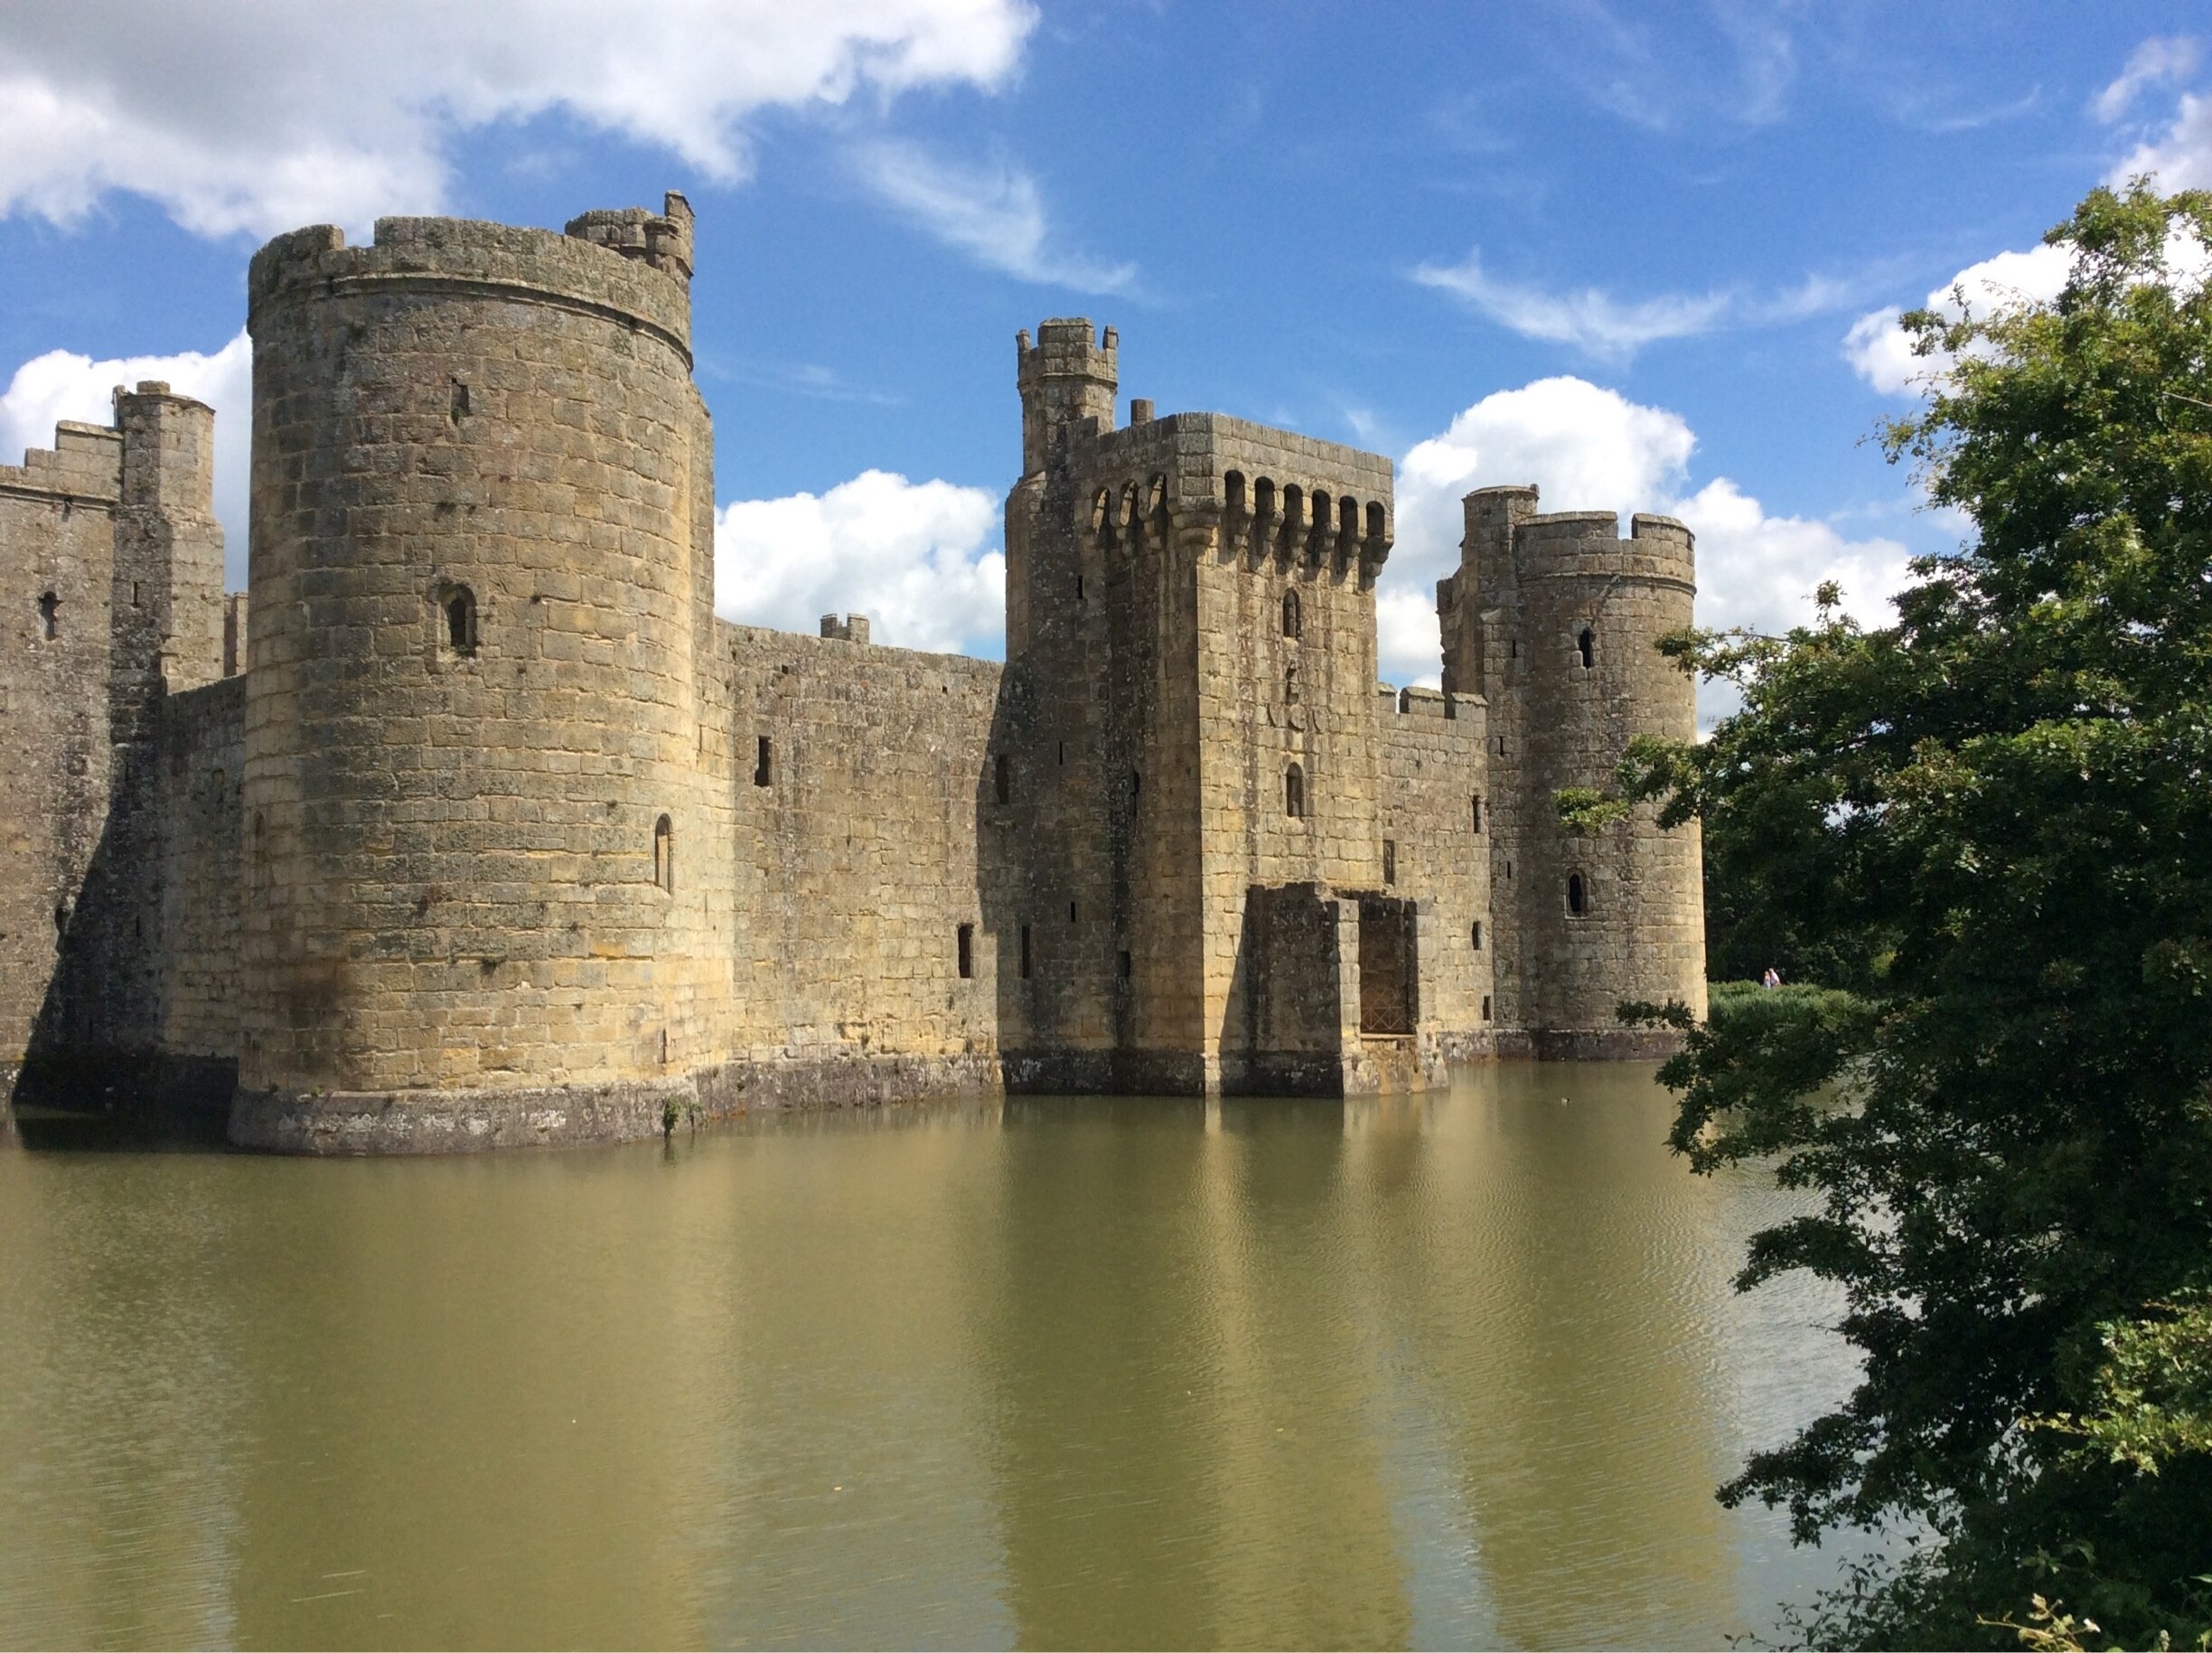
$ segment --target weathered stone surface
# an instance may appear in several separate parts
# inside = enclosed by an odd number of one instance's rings
[[[151,384],[119,397],[114,428],[71,426],[0,478],[0,753],[21,783],[0,813],[0,1056],[12,1084],[87,1097],[158,1092],[222,1101],[241,1144],[309,1154],[434,1151],[652,1135],[674,1122],[746,1109],[870,1105],[954,1089],[1340,1094],[1438,1082],[1447,1059],[1506,1049],[1628,1056],[1652,1047],[1611,1023],[1618,998],[1683,995],[1702,1005],[1696,841],[1638,817],[1602,841],[1568,842],[1548,824],[1557,786],[1603,783],[1631,734],[1689,731],[1690,693],[1648,645],[1690,615],[1690,537],[1659,518],[1535,517],[1532,489],[1471,495],[1467,562],[1443,590],[1446,691],[1377,689],[1374,584],[1393,537],[1392,472],[1385,458],[1210,413],[1115,420],[1117,342],[1080,319],[1049,321],[1017,345],[1024,474],[1008,498],[1008,664],[872,646],[867,616],[824,616],[817,637],[731,625],[714,617],[712,429],[689,373],[690,211],[677,195],[663,209],[586,212],[564,234],[451,220],[386,219],[365,248],[324,227],[277,238],[248,275],[256,376],[250,592],[223,599],[207,409]]]

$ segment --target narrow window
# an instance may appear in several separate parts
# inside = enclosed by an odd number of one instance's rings
[[[973,973],[973,925],[961,923],[957,929],[957,970],[960,979],[970,979]]]
[[[1509,859],[1505,864],[1505,877],[1508,882],[1514,878],[1514,862]]]
[[[44,636],[48,641],[58,638],[58,615],[60,602],[58,596],[51,590],[40,596],[38,606],[42,618]]]
[[[1133,970],[1132,953],[1128,950],[1120,950],[1118,956],[1118,972],[1120,978],[1126,981],[1132,977]]]
[[[1492,1002],[1491,996],[1486,995],[1482,997],[1481,1012],[1482,1020],[1488,1023],[1492,1019]]]
[[[1570,874],[1567,888],[1567,905],[1570,915],[1580,916],[1586,912],[1585,888],[1583,879],[1579,873]]]
[[[757,740],[756,765],[754,775],[754,784],[757,787],[768,787],[773,782],[773,753],[771,737],[762,735]]]
[[[1471,800],[1472,830],[1475,835],[1481,835],[1483,829],[1483,805],[1480,794],[1475,794]]]
[[[1014,803],[1014,760],[1002,751],[991,767],[991,792],[1002,804]]]
[[[1031,926],[1024,923],[1019,928],[1019,973],[1022,980],[1031,979],[1033,965]]]
[[[1382,843],[1382,881],[1387,886],[1393,886],[1397,880],[1397,848],[1394,841],[1385,840]]]
[[[1594,664],[1594,638],[1592,631],[1586,627],[1580,632],[1578,641],[1581,666],[1585,670],[1590,670]]]
[[[1518,638],[1511,640],[1510,650],[1511,658],[1518,660],[1519,654]]]
[[[469,387],[457,379],[452,381],[451,397],[451,419],[456,423],[470,412]]]
[[[1471,949],[1479,953],[1483,948],[1483,926],[1481,921],[1476,921],[1471,927]]]
[[[1132,798],[1141,791],[1141,772],[1132,770],[1130,776]]]
[[[1079,603],[1084,601],[1084,577],[1078,573],[1075,578],[1075,594],[1076,599]]]
[[[1302,616],[1298,593],[1293,589],[1285,592],[1281,610],[1282,632],[1284,636],[1296,639],[1302,635]]]
[[[1057,746],[1057,762],[1061,766],[1064,766],[1065,757],[1065,749],[1064,741],[1060,741]]]
[[[1287,767],[1284,783],[1285,808],[1286,815],[1292,819],[1303,819],[1305,812],[1305,776],[1301,766],[1295,762]]]
[[[672,821],[669,815],[663,814],[658,818],[653,830],[653,852],[654,881],[664,892],[673,893],[673,861]]]
[[[1298,666],[1294,661],[1286,667],[1284,681],[1283,699],[1286,705],[1298,704],[1299,698],[1299,690]]]
[[[454,653],[464,655],[473,653],[478,643],[476,605],[472,590],[464,585],[449,588],[441,602],[447,645]]]
[[[1071,925],[1076,924],[1078,920],[1078,912],[1077,904],[1073,901],[1070,901],[1068,910],[1068,917]]]
[[[134,580],[131,585],[131,602],[133,608],[142,606],[141,593],[141,583]]]

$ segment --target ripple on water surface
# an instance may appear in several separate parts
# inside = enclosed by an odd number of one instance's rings
[[[1672,1104],[1642,1066],[1503,1064],[1465,1069],[1449,1093],[1344,1103],[1031,1099],[743,1122],[660,1145],[432,1160],[296,1161],[209,1152],[105,1151],[34,1125],[0,1179],[0,1645],[1711,1645],[1825,1582],[1832,1558],[1789,1551],[1772,1517],[1720,1510],[1711,1495],[1750,1446],[1777,1440],[1842,1392],[1852,1374],[1820,1293],[1781,1286],[1739,1300],[1729,1289],[1747,1234],[1791,1208],[1753,1175],[1698,1179],[1663,1147]]]

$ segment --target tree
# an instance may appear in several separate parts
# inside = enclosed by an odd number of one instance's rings
[[[1905,317],[1930,371],[1926,406],[1881,433],[1890,459],[1913,462],[1932,502],[1970,518],[1974,535],[1958,553],[1917,562],[1893,627],[1861,629],[1823,590],[1818,620],[1780,640],[1695,633],[1668,643],[1684,668],[1737,682],[1744,706],[1699,747],[1639,743],[1621,778],[1673,822],[1701,816],[1750,905],[1781,916],[1824,984],[1776,993],[1724,993],[1662,1076],[1683,1096],[1672,1141],[1697,1169],[1770,1157],[1779,1180],[1815,1197],[1811,1213],[1755,1236],[1742,1285],[1802,1268],[1841,1283],[1864,1377],[1842,1406],[1748,1463],[1721,1496],[1786,1506],[1801,1539],[1842,1524],[1924,1524],[1933,1540],[1806,1627],[1815,1635],[1870,1644],[2012,1645],[2039,1597],[2085,1643],[2195,1642],[2212,1624],[2212,1453],[2207,1453],[2206,1289],[2212,1286],[2212,300],[2205,277],[2212,193],[2159,195],[2142,183],[2092,194],[2046,239],[2071,253],[2071,278],[2057,301]],[[1626,1007],[1689,1027],[1682,1008]]]

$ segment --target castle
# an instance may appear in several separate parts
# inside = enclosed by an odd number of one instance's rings
[[[1560,825],[1555,792],[1605,783],[1633,734],[1692,735],[1692,687],[1654,647],[1692,617],[1692,539],[1667,518],[1539,513],[1532,487],[1469,494],[1461,567],[1439,586],[1443,691],[1377,686],[1375,582],[1393,541],[1392,467],[1383,457],[1214,414],[1117,416],[1116,334],[1064,319],[1018,338],[1022,474],[1007,499],[1006,663],[880,647],[857,615],[807,636],[729,624],[713,614],[714,447],[689,354],[690,209],[672,193],[663,209],[586,212],[559,233],[445,219],[385,219],[368,247],[322,226],[273,239],[250,265],[253,406],[248,593],[226,599],[211,491],[211,411],[151,381],[117,393],[112,427],[71,424],[0,476],[0,732],[10,794],[0,807],[0,1075],[16,1095],[160,1094],[227,1107],[234,1141],[310,1153],[404,1151],[644,1135],[693,1112],[894,1100],[950,1088],[1332,1094],[1436,1083],[1449,1060],[1498,1052],[1636,1056],[1655,1047],[1615,1018],[1623,999],[1704,1000],[1697,829],[1659,830],[1648,806],[1586,837]]]

